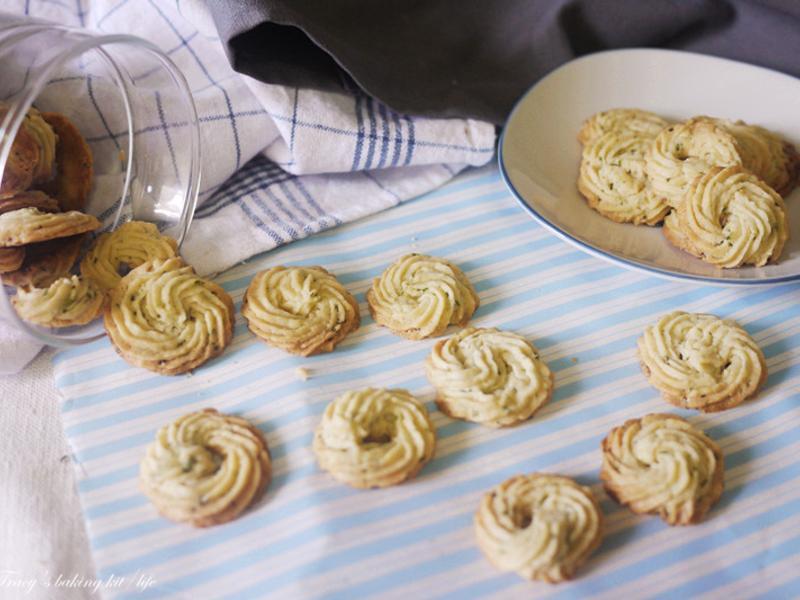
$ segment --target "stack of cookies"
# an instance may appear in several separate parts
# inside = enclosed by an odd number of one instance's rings
[[[790,193],[800,178],[800,156],[794,147],[774,133],[757,126],[704,116],[694,117],[682,123],[671,123],[649,112],[633,109],[614,109],[595,114],[584,123],[578,137],[583,146],[578,188],[593,209],[615,222],[650,225],[664,224],[663,232],[671,244],[722,269],[747,265],[761,266],[778,261],[789,232],[783,197]]]

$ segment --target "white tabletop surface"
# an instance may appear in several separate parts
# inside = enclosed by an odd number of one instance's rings
[[[53,385],[52,350],[45,350],[20,374],[0,377],[0,598],[61,599],[96,598],[88,586],[93,584],[94,571],[76,489],[74,467],[62,429],[58,394]]]

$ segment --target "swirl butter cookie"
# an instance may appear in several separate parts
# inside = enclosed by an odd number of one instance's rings
[[[401,258],[389,267],[375,280],[367,294],[369,309],[375,321],[403,337],[414,340],[437,336],[444,332],[449,325],[465,326],[479,305],[479,297],[463,272],[454,264],[446,260],[420,254],[409,254]]]
[[[414,477],[432,457],[435,449],[435,430],[425,406],[404,389],[368,389],[344,393],[327,406],[313,439],[313,450],[320,466],[338,480],[356,488],[371,488],[392,486]]]
[[[74,236],[61,238],[16,248],[25,252],[24,260],[17,270],[3,274],[2,279],[3,283],[19,288],[27,289],[34,288],[46,288],[58,279],[70,274],[72,268],[76,262],[87,233]]]
[[[40,112],[33,107],[28,110],[22,125],[35,138],[40,149],[39,160],[33,172],[33,184],[38,184],[46,182],[52,179],[54,175],[55,167],[56,147],[58,139],[51,125],[44,120]]]
[[[620,134],[632,134],[636,136],[652,139],[670,123],[655,114],[647,111],[636,109],[613,109],[597,113],[585,121],[578,135],[579,142],[584,145],[588,145],[601,136],[608,133],[613,132]]]
[[[558,583],[571,578],[577,570],[600,544],[602,537],[602,513],[590,490],[565,477],[540,473],[511,477],[484,495],[474,519],[478,545],[489,561],[502,571],[513,571],[527,579]]]
[[[12,299],[15,310],[22,319],[41,326],[53,328],[60,328],[87,324],[101,315],[104,302],[104,295],[92,282],[73,275],[74,276],[60,278],[46,288],[38,288],[27,290],[20,289]]]
[[[177,241],[160,233],[154,224],[140,221],[131,221],[122,225],[112,232],[100,235],[81,262],[81,273],[84,277],[92,279],[102,291],[115,287],[122,277],[119,272],[122,267],[135,268],[148,261],[157,259],[164,260],[177,256]]]
[[[679,207],[692,182],[715,166],[727,166],[742,165],[743,161],[740,148],[734,136],[708,117],[695,117],[681,124],[670,126],[663,130],[654,140],[646,157],[646,172],[654,194],[662,198],[672,207]]]
[[[0,181],[0,194],[9,195],[27,190],[31,185],[39,164],[41,150],[37,139],[23,123],[19,128],[12,144],[2,175],[2,181]],[[8,112],[8,106],[0,104],[0,121],[4,120]]]
[[[722,494],[724,473],[723,456],[717,444],[702,432],[680,417],[666,414],[652,414],[639,419],[633,419],[612,430],[602,442],[603,459],[600,476],[609,495],[638,514],[658,514],[668,525],[687,525],[700,521]]]
[[[769,262],[777,262],[789,235],[788,224],[783,200],[772,188],[740,166],[726,168],[714,167],[693,183],[677,211],[677,224],[691,249],[706,261],[723,268],[731,268],[749,264],[761,266]]]
[[[260,498],[271,480],[271,463],[267,443],[260,431],[245,419],[222,414],[212,408],[185,415],[158,431],[154,442],[149,445],[140,466],[140,483],[143,491],[163,516],[174,521],[187,522],[197,527],[206,527],[231,521]]]
[[[251,282],[245,294],[241,311],[251,331],[267,343],[291,353],[303,356],[332,351],[345,336],[359,327],[360,319],[357,301],[333,276],[321,267],[287,267],[277,266],[258,273]]]
[[[631,133],[612,131],[596,138],[583,148],[578,185],[579,190],[592,208],[604,216],[616,222],[651,225],[659,224],[671,209],[663,197],[652,193],[645,170],[645,155],[654,138]]]
[[[66,237],[95,230],[100,227],[100,222],[93,216],[75,211],[60,213],[47,213],[35,208],[23,208],[0,215],[0,247],[7,247],[20,246],[52,239]]]
[[[58,139],[55,158],[56,166],[56,176],[42,188],[58,201],[63,211],[81,210],[85,208],[92,185],[93,175],[93,159],[91,151],[85,140],[73,123],[65,116],[58,113],[47,112],[42,113],[42,117],[52,128]]]
[[[128,273],[110,293],[104,316],[104,324],[110,339],[121,356],[132,364],[165,375],[174,375],[190,371],[222,353],[231,340],[233,335],[234,307],[232,299],[224,289],[212,282],[198,277],[191,266],[187,265],[179,258],[147,262]]]
[[[736,139],[740,146],[744,166],[783,196],[787,195],[794,186],[798,164],[798,158],[797,153],[793,146],[770,131],[761,127],[748,124],[742,121],[731,121],[718,119],[714,121],[731,133]]]
[[[734,407],[755,394],[767,375],[767,369],[763,353],[748,333],[733,321],[706,314],[698,314],[676,311],[661,317],[656,324],[646,328],[638,343],[638,352],[642,369],[651,384],[659,390],[667,401],[679,407],[714,412]]]
[[[509,426],[527,420],[551,397],[553,386],[552,372],[540,358],[534,346],[524,338],[513,333],[491,329],[466,328],[449,338],[438,342],[434,347],[425,364],[428,379],[437,391],[436,403],[442,411],[452,417],[471,421],[495,427]]]
[[[44,193],[39,191],[25,191],[13,195],[0,197],[0,214],[14,211],[25,208],[36,208],[43,212],[57,212],[60,210],[58,202]]]

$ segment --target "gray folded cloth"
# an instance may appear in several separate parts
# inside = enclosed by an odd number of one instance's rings
[[[401,113],[440,117],[471,117],[502,124],[518,96],[549,71],[575,57],[605,49],[628,47],[667,47],[717,55],[773,68],[800,77],[800,0],[405,0],[240,0],[234,3],[223,0],[207,0],[235,70],[265,82],[327,90],[360,88]]]

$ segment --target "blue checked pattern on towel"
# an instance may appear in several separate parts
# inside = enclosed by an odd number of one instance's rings
[[[9,0],[0,9],[86,28],[102,34],[119,33],[138,35],[156,44],[175,62],[189,82],[198,110],[203,148],[203,185],[197,219],[181,251],[200,273],[217,273],[255,254],[394,205],[439,186],[465,167],[486,164],[494,155],[495,127],[483,122],[458,119],[425,119],[397,113],[358,92],[336,94],[262,84],[232,71],[203,0]],[[117,139],[126,132],[113,130],[104,114],[110,104],[94,94],[91,81],[78,73],[63,80],[88,113],[83,130],[96,156],[117,155]],[[188,125],[183,115],[171,113],[154,92],[153,105],[135,126],[135,136],[163,136],[162,152],[175,154],[169,131]],[[138,76],[148,77],[147,69]]]
[[[797,285],[765,289],[730,289],[679,284],[626,271],[572,249],[529,219],[510,196],[493,168],[462,174],[436,192],[366,219],[284,247],[231,270],[218,279],[240,307],[243,293],[254,272],[278,264],[323,265],[334,273],[359,299],[363,325],[332,353],[305,359],[284,354],[259,342],[238,318],[233,343],[223,356],[186,377],[167,378],[127,366],[104,340],[56,356],[57,386],[63,396],[63,422],[77,462],[78,482],[99,577],[147,575],[157,583],[145,592],[130,591],[130,598],[499,598],[784,598],[800,596],[800,310]],[[422,365],[435,340],[412,342],[394,336],[371,320],[363,297],[373,278],[401,254],[416,251],[446,257],[459,265],[475,285],[482,301],[473,323],[515,330],[533,341],[556,376],[554,398],[531,421],[516,428],[496,430],[453,420],[437,411]],[[231,524],[200,530],[161,519],[137,487],[137,464],[158,428],[184,413],[210,406],[251,419],[267,435],[276,474],[265,498]],[[604,543],[573,582],[550,587],[496,571],[480,553],[474,541],[472,515],[483,492],[513,474],[540,470],[571,475],[594,490],[607,517]],[[680,413],[713,436],[725,453],[726,491],[705,522],[691,527],[668,527],[657,518],[637,516],[606,498],[599,483],[600,441],[612,427],[634,417],[657,411]],[[636,359],[636,338],[662,314],[675,309],[708,312],[736,319],[752,334],[766,356],[770,376],[758,398],[729,411],[705,415],[676,409],[665,403],[642,375]],[[340,485],[317,467],[310,447],[313,429],[327,403],[345,390],[369,386],[405,387],[427,403],[438,433],[436,456],[414,480],[390,489],[359,491]],[[294,371],[302,365],[311,376],[305,382]]]

